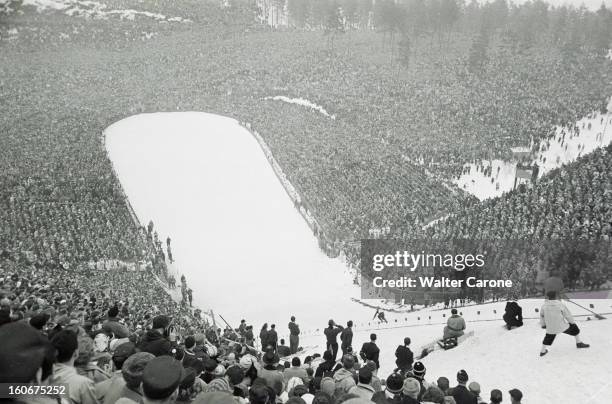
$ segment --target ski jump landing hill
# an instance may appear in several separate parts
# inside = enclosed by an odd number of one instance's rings
[[[109,127],[105,133],[106,147],[119,179],[140,222],[145,223],[152,219],[161,238],[172,236],[174,255],[194,292],[194,304],[200,307],[212,307],[235,325],[243,317],[256,328],[265,322],[276,323],[280,337],[286,337],[288,317],[295,314],[302,330],[301,345],[310,348],[301,355],[325,350],[323,331],[329,317],[344,325],[348,319],[355,323],[353,346],[358,350],[374,331],[381,349],[381,377],[386,377],[394,368],[394,351],[407,335],[412,338],[412,350],[419,355],[421,347],[440,339],[449,312],[435,307],[415,312],[387,312],[388,324],[380,324],[372,319],[374,309],[355,302],[360,293],[345,265],[340,260],[328,258],[320,249],[311,229],[294,205],[255,137],[235,120],[211,114],[192,112],[143,114],[125,119]],[[506,391],[516,386],[525,393],[525,403],[605,403],[612,395],[608,379],[612,371],[612,320],[597,320],[587,311],[569,304],[583,331],[584,340],[592,345],[591,349],[577,351],[572,337],[560,336],[549,354],[541,359],[538,354],[543,334],[538,321],[541,300],[520,301],[524,311],[525,326],[511,331],[505,329],[501,320],[505,302],[459,308],[474,335],[452,350],[434,352],[424,358],[429,382],[446,375],[452,381],[458,370],[463,368],[481,385],[485,396],[495,387]],[[601,313],[612,312],[611,299],[579,302]],[[371,300],[373,306],[384,306],[383,302]]]

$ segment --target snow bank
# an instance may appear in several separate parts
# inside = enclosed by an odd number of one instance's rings
[[[235,120],[215,115],[195,112],[178,112],[136,115],[113,124],[105,132],[107,151],[126,193],[141,223],[147,223],[152,219],[161,239],[171,236],[175,263],[185,275],[194,292],[194,303],[203,308],[211,308],[236,325],[242,317],[257,327],[266,322],[279,324],[279,335],[286,331],[286,325],[291,315],[295,315],[303,329],[315,330],[324,326],[329,318],[344,322],[350,318],[369,318],[371,310],[352,301],[350,297],[359,297],[360,289],[354,285],[345,265],[338,260],[330,259],[320,251],[317,240],[291,200],[255,138]]]
[[[275,96],[271,97],[265,97],[264,100],[272,100],[285,102],[287,103],[300,105],[314,110],[332,119],[335,119],[335,115],[331,115],[321,106],[302,98],[291,98],[284,96]]]
[[[117,16],[121,19],[130,20],[134,20],[138,16],[149,18],[162,22],[191,22],[191,20],[180,17],[171,17],[169,18],[162,14],[145,11],[139,11],[131,9],[108,9],[108,6],[99,2],[90,0],[23,0],[23,5],[32,6],[39,12],[50,10],[63,12],[67,15],[96,19],[107,19],[113,16]]]

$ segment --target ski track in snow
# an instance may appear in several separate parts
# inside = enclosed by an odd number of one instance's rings
[[[95,19],[107,19],[113,16],[118,16],[120,19],[133,21],[138,16],[149,18],[162,22],[191,22],[191,20],[180,17],[167,17],[163,14],[129,9],[108,9],[108,6],[99,2],[90,0],[23,0],[23,5],[31,6],[35,7],[38,12],[49,10],[62,12],[70,16],[76,16]]]
[[[359,297],[360,289],[354,285],[345,265],[338,259],[329,259],[320,249],[316,238],[286,192],[254,136],[234,119],[195,111],[136,115],[113,124],[105,132],[108,153],[122,185],[141,223],[152,220],[162,240],[170,235],[176,265],[185,276],[194,293],[194,303],[201,308],[211,308],[234,324],[244,318],[256,328],[265,322],[278,324],[279,335],[283,333],[292,314],[305,331],[324,327],[330,317],[344,323],[351,317],[369,317],[372,310],[350,300]]]
[[[301,98],[291,98],[284,96],[274,96],[272,97],[265,97],[264,100],[269,100],[280,101],[292,104],[300,105],[314,110],[320,113],[325,116],[335,120],[335,115],[331,115],[321,106],[311,102],[311,101]]]

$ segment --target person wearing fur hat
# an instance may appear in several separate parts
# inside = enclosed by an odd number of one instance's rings
[[[466,386],[469,379],[467,372],[462,369],[457,373],[457,379],[458,385],[453,388],[453,392],[452,394],[457,404],[478,404],[476,396],[470,392]]]
[[[589,348],[589,345],[581,341],[580,330],[576,324],[572,315],[569,310],[558,298],[558,294],[555,290],[547,292],[547,298],[540,310],[540,323],[542,328],[546,329],[546,333],[542,343],[542,347],[540,352],[540,356],[544,356],[548,353],[548,349],[552,344],[557,334],[564,333],[575,337],[577,348]]]

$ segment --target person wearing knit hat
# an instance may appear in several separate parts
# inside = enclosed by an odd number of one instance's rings
[[[452,396],[453,396],[457,404],[477,404],[478,402],[476,396],[467,389],[466,385],[469,379],[467,372],[465,370],[461,369],[457,374],[458,385],[453,388]]]
[[[324,377],[321,381],[321,386],[320,391],[321,391],[327,394],[331,397],[333,397],[335,392],[335,384],[334,380],[330,377]]]
[[[401,393],[404,383],[404,379],[402,375],[398,373],[392,373],[386,380],[386,391],[392,394],[393,395]]]
[[[445,404],[445,395],[443,391],[438,387],[434,385],[430,385],[427,389],[423,395],[422,400],[422,404]]]
[[[418,380],[411,377],[405,379],[403,384],[402,393],[408,400],[401,401],[403,403],[410,404],[414,403],[418,403],[417,399],[421,391],[421,385]]]
[[[412,369],[409,373],[416,378],[420,380],[423,380],[425,376],[426,372],[426,368],[424,364],[422,362],[418,361],[416,362],[415,362]]]
[[[481,388],[478,382],[472,381],[474,382],[469,383],[468,388],[469,391],[476,396],[478,404],[484,401],[480,398],[481,391]]]
[[[143,371],[142,379],[143,401],[145,404],[149,402],[164,403],[170,403],[174,402],[178,394],[178,388],[182,379],[184,374],[184,370],[181,363],[173,358],[168,356],[161,356],[153,359],[148,362]]]
[[[0,383],[28,383],[33,382],[40,385],[42,381],[49,379],[53,372],[53,363],[55,359],[55,353],[54,348],[44,336],[39,332],[24,322],[8,323],[0,327]]]
[[[521,391],[515,388],[509,391],[509,392],[511,399],[511,404],[521,404],[521,401],[523,397],[523,395]]]

